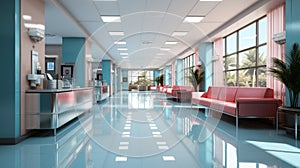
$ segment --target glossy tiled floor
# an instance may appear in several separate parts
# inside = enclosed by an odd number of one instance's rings
[[[113,168],[117,167],[124,168],[178,168],[193,168],[197,167],[210,168],[228,167],[252,168],[300,167],[300,149],[293,137],[286,135],[282,129],[277,134],[271,124],[267,124],[263,120],[253,119],[241,120],[237,138],[233,117],[224,116],[219,120],[220,115],[211,114],[215,117],[205,117],[205,113],[197,108],[186,103],[177,103],[167,99],[164,95],[152,92],[123,92],[102,103],[95,104],[90,113],[81,117],[76,121],[72,122],[58,132],[58,136],[38,136],[29,138],[19,144],[11,146],[0,146],[0,167],[29,168],[40,167],[44,168],[67,167]]]

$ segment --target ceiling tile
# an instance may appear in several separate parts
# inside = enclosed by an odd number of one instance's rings
[[[89,0],[60,0],[61,4],[79,21],[99,21],[100,17],[93,3],[93,1]]]

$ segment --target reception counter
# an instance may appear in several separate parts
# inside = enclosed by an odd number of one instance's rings
[[[65,89],[43,90],[26,90],[26,129],[53,129],[56,135],[56,129],[78,116],[90,110],[93,104],[93,88],[74,88],[70,89]]]

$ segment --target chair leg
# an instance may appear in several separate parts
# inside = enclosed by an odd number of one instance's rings
[[[239,127],[238,129],[239,125],[239,123],[238,119],[239,121],[238,114],[238,110],[236,110],[236,139],[238,139],[238,135]]]

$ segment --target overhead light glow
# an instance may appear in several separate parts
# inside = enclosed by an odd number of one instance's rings
[[[120,53],[121,56],[128,56],[130,54],[126,53]]]
[[[161,51],[170,51],[170,48],[160,48]]]
[[[172,33],[172,36],[183,36],[187,35],[188,32],[184,31],[176,31]]]
[[[114,42],[114,44],[125,45],[126,45],[126,41],[116,41],[118,42]]]
[[[23,25],[27,28],[37,28],[43,30],[45,30],[45,25],[40,24],[36,24],[26,23]]]
[[[122,56],[123,60],[124,59],[128,58],[128,56]]]
[[[158,56],[162,56],[166,54],[161,53],[157,53]]]
[[[120,31],[113,31],[108,33],[112,36],[124,36],[124,32]]]
[[[23,19],[27,21],[33,20],[31,19],[33,18],[29,15],[23,15]]]
[[[127,51],[129,49],[125,48],[119,48],[116,50],[123,51]]]
[[[166,41],[165,44],[168,45],[175,45],[179,43],[176,41]]]
[[[193,23],[197,23],[201,22],[201,20],[205,17],[201,16],[189,16],[185,17],[185,18],[183,22]]]
[[[101,16],[102,21],[106,23],[115,22],[121,22],[121,20],[120,16]]]

